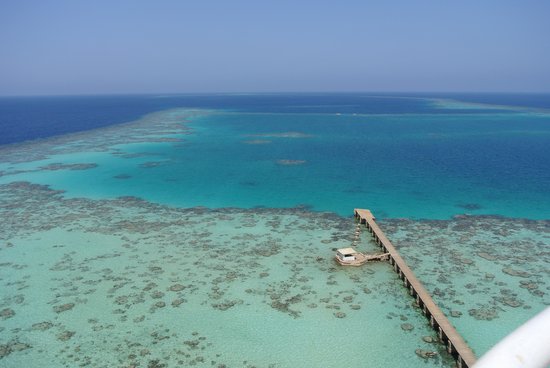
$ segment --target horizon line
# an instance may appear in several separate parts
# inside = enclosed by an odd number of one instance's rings
[[[343,94],[430,94],[484,94],[519,95],[523,94],[528,95],[543,95],[550,94],[550,91],[468,91],[460,90],[452,91],[448,90],[444,91],[378,91],[374,90],[356,91],[349,91],[341,90],[339,91],[258,91],[236,92],[208,91],[210,92],[108,92],[90,93],[58,94],[55,93],[51,94],[0,94],[0,98],[4,98],[25,97],[29,98],[36,97],[72,97],[127,96],[148,96],[157,95],[176,96],[180,95],[195,96],[220,95],[232,96],[245,95],[290,95],[295,94],[304,95]]]

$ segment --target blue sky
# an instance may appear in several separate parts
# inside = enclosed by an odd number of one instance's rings
[[[443,0],[331,1],[286,0],[270,1],[159,0],[155,1],[124,0],[110,1],[58,1],[0,0],[0,95],[195,92],[358,91],[461,91],[550,92],[550,1],[508,0],[447,1]]]

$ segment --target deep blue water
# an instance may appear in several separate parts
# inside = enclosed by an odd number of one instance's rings
[[[189,124],[196,134],[185,137],[185,145],[145,146],[141,148],[148,160],[165,161],[160,167],[142,169],[136,161],[114,157],[102,160],[97,170],[43,173],[29,180],[67,191],[68,195],[98,198],[134,195],[156,202],[179,206],[236,207],[290,207],[301,205],[346,215],[355,207],[369,207],[381,217],[446,218],[462,213],[487,214],[540,219],[550,217],[550,95],[471,95],[265,94],[260,95],[197,95],[10,98],[0,99],[1,141],[11,143],[89,129],[134,120],[149,112],[181,107],[213,109],[219,112],[194,119]],[[272,137],[272,133],[301,132],[306,138]],[[247,144],[246,139],[267,139],[270,144]],[[297,160],[298,165],[281,165],[279,160]],[[131,180],[112,179],[117,175],[129,175]]]
[[[345,215],[354,207],[366,205],[382,217],[446,218],[459,213],[498,214],[514,217],[547,218],[550,214],[550,118],[546,116],[525,116],[513,114],[483,115],[346,115],[324,114],[227,114],[201,118],[193,126],[200,128],[196,138],[180,150],[173,150],[170,158],[175,168],[187,168],[178,172],[169,166],[156,169],[158,180],[153,186],[171,186],[159,181],[170,176],[184,192],[193,192],[190,196],[180,195],[182,205],[206,205],[211,207],[244,206],[290,207],[301,203],[317,210],[329,210]],[[311,137],[301,139],[270,138],[270,132],[298,131]],[[266,145],[248,145],[242,143],[248,134],[273,141]],[[274,164],[278,159],[303,160],[305,164],[294,166],[279,166]],[[155,200],[167,203],[175,201],[157,194]],[[209,181],[212,172],[224,180]],[[145,196],[153,190],[149,188],[135,195]],[[174,188],[167,193],[178,191]]]
[[[481,112],[480,110],[444,110],[435,108],[424,98],[437,98],[452,99],[471,102],[550,109],[550,94],[401,94],[375,93],[304,94],[261,94],[239,95],[235,94],[185,95],[77,96],[29,97],[0,97],[0,144],[13,143],[92,129],[134,120],[147,113],[174,107],[191,107],[213,109],[226,109],[245,112],[298,113],[347,113],[370,114],[404,114],[408,113],[435,114]],[[485,113],[498,112],[498,109],[485,109]]]

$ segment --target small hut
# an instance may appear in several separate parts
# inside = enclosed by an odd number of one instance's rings
[[[367,262],[367,258],[365,254],[361,253],[350,247],[348,248],[342,248],[337,250],[335,258],[338,263],[345,266],[358,266],[362,265]]]

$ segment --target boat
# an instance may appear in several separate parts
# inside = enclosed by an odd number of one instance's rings
[[[345,266],[360,266],[370,261],[378,261],[387,259],[389,257],[389,253],[377,254],[370,255],[364,254],[355,250],[354,248],[349,247],[345,248],[337,249],[335,259],[340,265]]]

